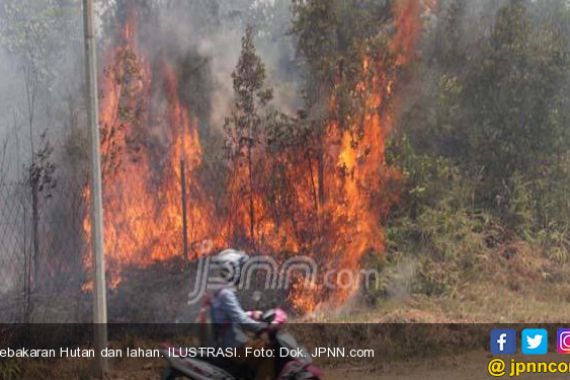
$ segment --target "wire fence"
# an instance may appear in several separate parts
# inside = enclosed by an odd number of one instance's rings
[[[68,176],[63,179],[57,179],[54,186],[49,188],[38,188],[26,181],[0,185],[0,323],[88,323],[92,321],[92,279],[88,231],[90,231],[87,184],[84,180],[76,180],[66,172]],[[145,322],[175,321],[185,310],[187,295],[194,283],[196,267],[184,259],[181,252],[168,261],[145,261],[145,266],[134,263],[121,266],[120,281],[117,273],[111,270],[123,256],[117,255],[114,261],[110,251],[106,261],[109,321],[118,322],[130,321]],[[154,235],[149,234],[136,241],[140,256],[158,244]],[[138,221],[156,225],[156,214],[136,215]],[[126,228],[120,238],[128,240],[130,231]],[[143,294],[145,302],[140,302]]]
[[[85,270],[84,259],[87,253],[87,247],[84,236],[83,223],[86,213],[86,204],[83,193],[84,184],[72,179],[67,181],[57,180],[49,189],[27,181],[0,185],[0,323],[62,321],[76,322],[83,320],[87,312],[82,287],[85,282]]]

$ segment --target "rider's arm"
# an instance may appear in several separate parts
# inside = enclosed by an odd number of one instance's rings
[[[248,316],[241,306],[234,291],[228,289],[224,289],[219,296],[221,297],[222,304],[225,310],[226,314],[230,319],[232,323],[235,323],[240,325],[245,329],[255,332],[259,332],[266,327],[266,324],[254,320]]]

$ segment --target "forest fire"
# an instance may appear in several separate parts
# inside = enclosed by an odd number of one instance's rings
[[[105,187],[104,197],[105,225],[105,250],[112,284],[119,282],[120,267],[134,264],[144,266],[158,260],[164,260],[183,254],[183,235],[181,209],[181,165],[186,167],[186,191],[191,191],[195,201],[187,208],[190,239],[197,240],[210,236],[209,203],[202,201],[200,191],[192,176],[193,170],[200,165],[201,157],[201,148],[195,121],[190,119],[189,110],[179,101],[176,74],[166,61],[158,63],[159,69],[153,71],[138,46],[136,13],[132,12],[124,27],[120,42],[106,54],[106,67],[101,83],[100,119],[102,135],[103,175]],[[86,233],[90,233],[89,218],[85,218],[84,225]]]
[[[422,27],[421,20],[422,4],[415,0],[395,1],[394,12],[396,32],[389,46],[389,54],[395,61],[386,60],[386,55],[365,54],[362,60],[362,71],[368,80],[357,83],[354,96],[363,100],[363,108],[344,131],[336,120],[328,125],[325,145],[332,147],[340,144],[340,150],[333,150],[328,162],[326,178],[330,179],[326,185],[330,193],[324,208],[335,235],[325,237],[334,245],[328,247],[328,252],[336,252],[325,259],[325,267],[337,271],[348,270],[353,273],[359,269],[361,259],[367,252],[382,253],[384,248],[381,221],[387,214],[389,208],[398,198],[397,190],[389,189],[390,184],[398,181],[401,176],[397,168],[387,166],[385,158],[385,142],[393,123],[393,114],[389,107],[392,100],[394,83],[397,79],[397,69],[413,60],[417,41]],[[323,299],[323,295],[314,290],[314,284],[308,284],[309,291],[299,286],[291,296],[293,304],[304,310],[314,310]],[[341,305],[360,285],[356,280],[342,285],[335,289],[334,296],[326,301],[335,305]],[[330,102],[331,114],[336,106],[334,92]]]
[[[113,286],[120,282],[121,268],[129,265],[146,266],[154,262],[184,256],[183,193],[190,199],[185,203],[188,227],[186,236],[190,243],[210,241],[209,249],[225,246],[244,246],[279,259],[298,254],[309,255],[326,270],[358,270],[363,256],[368,252],[383,253],[382,221],[399,194],[388,186],[399,180],[398,169],[387,166],[384,154],[385,142],[392,126],[394,114],[391,104],[398,78],[398,69],[414,59],[415,44],[421,33],[421,0],[395,1],[394,12],[395,32],[389,45],[384,51],[363,51],[361,58],[361,80],[352,88],[353,97],[361,102],[360,110],[347,121],[330,117],[320,144],[324,149],[308,146],[285,148],[272,152],[265,141],[252,153],[255,166],[235,165],[227,174],[226,211],[216,209],[215,202],[207,196],[196,172],[202,162],[202,149],[196,121],[191,112],[191,104],[185,104],[180,100],[176,69],[164,59],[158,58],[151,63],[137,39],[137,15],[134,10],[125,22],[120,39],[104,56],[105,70],[100,83],[101,93],[100,114],[103,156],[105,247],[108,268]],[[289,299],[294,306],[303,311],[313,311],[322,303],[341,304],[358,288],[358,283],[326,290],[318,282],[305,286],[299,282],[294,285]],[[336,114],[337,101],[334,86],[329,101],[330,115]],[[193,257],[211,253],[203,249],[189,254]],[[89,217],[84,218],[85,233],[90,234]]]

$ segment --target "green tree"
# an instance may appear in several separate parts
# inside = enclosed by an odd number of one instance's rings
[[[563,0],[536,2],[516,0],[510,1],[495,10],[491,5],[480,13],[486,15],[480,24],[490,24],[489,17],[495,20],[487,29],[470,25],[468,20],[469,4],[463,0],[450,0],[438,15],[438,23],[428,36],[429,48],[424,49],[424,59],[416,88],[421,89],[401,117],[398,128],[409,137],[409,142],[417,152],[435,160],[444,157],[460,169],[461,177],[470,179],[471,207],[473,211],[486,209],[498,216],[510,232],[523,236],[534,230],[567,223],[563,222],[567,202],[561,187],[565,180],[568,145],[567,125],[570,120],[569,59],[570,34],[568,24],[570,13],[569,4]]]
[[[499,202],[507,206],[509,194],[513,193],[511,178],[522,173],[528,178],[539,176],[541,169],[566,148],[564,140],[565,132],[561,117],[568,99],[561,85],[567,78],[567,71],[570,67],[568,57],[568,40],[552,29],[532,22],[528,4],[524,1],[514,1],[500,9],[496,17],[496,22],[489,39],[485,43],[481,56],[476,60],[466,78],[461,103],[467,113],[460,126],[468,132],[468,163],[471,168],[482,168],[484,175],[484,190],[481,194],[483,203],[490,204]]]

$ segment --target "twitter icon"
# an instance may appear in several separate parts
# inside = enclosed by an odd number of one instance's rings
[[[548,332],[544,329],[523,329],[521,338],[522,344],[522,353],[528,355],[542,355],[548,353]]]

